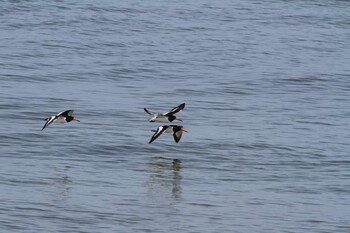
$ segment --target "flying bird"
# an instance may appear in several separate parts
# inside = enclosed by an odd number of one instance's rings
[[[148,142],[151,143],[155,140],[161,135],[164,133],[172,133],[175,141],[177,144],[180,140],[183,132],[188,132],[183,126],[175,125],[166,125],[158,127],[156,130],[151,130],[155,132],[150,141]]]
[[[68,111],[61,112],[56,115],[50,117],[45,119],[46,121],[46,122],[42,129],[43,130],[47,127],[52,123],[66,123],[74,120],[79,122],[81,121],[74,117],[72,115],[74,111],[75,110],[66,110]]]
[[[182,121],[181,119],[176,117],[177,116],[173,115],[181,111],[185,108],[185,103],[183,103],[178,106],[163,114],[154,112],[150,112],[148,109],[144,108],[144,111],[150,115],[154,116],[148,121],[152,122],[156,122],[167,123],[171,122],[175,120]]]

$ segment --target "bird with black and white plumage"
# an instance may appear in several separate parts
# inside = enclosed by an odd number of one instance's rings
[[[165,125],[157,128],[158,129],[154,130],[151,131],[155,132],[151,139],[150,139],[149,143],[151,143],[164,133],[172,133],[175,141],[177,143],[179,142],[182,136],[183,132],[188,132],[183,126],[177,125]]]
[[[183,103],[178,106],[163,114],[149,111],[147,108],[144,108],[144,111],[150,115],[154,116],[148,121],[152,122],[156,122],[167,123],[171,122],[175,120],[182,121],[182,119],[176,117],[175,114],[181,111],[185,108],[185,103]]]
[[[73,121],[81,122],[78,119],[72,116],[74,111],[75,110],[67,110],[62,112],[61,112],[56,115],[50,117],[45,119],[46,121],[46,122],[42,129],[43,130],[47,127],[52,123],[67,123]]]

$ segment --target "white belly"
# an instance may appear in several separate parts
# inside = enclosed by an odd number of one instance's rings
[[[168,123],[169,123],[169,121],[167,117],[162,115],[158,115],[149,120],[152,122]]]
[[[58,119],[53,122],[55,123],[66,123],[66,121],[64,117],[59,117]]]
[[[173,133],[173,127],[169,127],[163,132],[166,133]]]

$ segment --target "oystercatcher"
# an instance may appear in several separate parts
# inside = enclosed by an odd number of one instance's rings
[[[68,111],[61,112],[56,115],[50,117],[45,119],[46,121],[46,122],[42,129],[43,130],[47,127],[52,123],[66,123],[72,121],[72,120],[80,122],[81,121],[74,117],[72,115],[74,111],[75,110],[66,110]]]
[[[183,132],[188,132],[183,126],[177,125],[165,125],[159,127],[155,130],[151,130],[156,133],[154,134],[149,142],[150,143],[151,143],[155,140],[161,135],[164,133],[172,133],[175,141],[177,144],[180,140]]]
[[[163,114],[152,112],[148,111],[145,107],[144,110],[145,112],[153,116],[149,121],[152,122],[156,122],[167,123],[171,122],[175,120],[182,121],[181,119],[176,117],[177,116],[173,115],[181,111],[185,108],[185,103],[182,103],[182,104]]]

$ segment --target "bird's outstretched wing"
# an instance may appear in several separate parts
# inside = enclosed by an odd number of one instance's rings
[[[185,108],[185,103],[183,103],[178,106],[170,110],[170,111],[163,114],[164,115],[166,116],[173,115],[181,111]]]
[[[180,140],[182,136],[183,132],[184,131],[179,130],[179,131],[173,133],[173,136],[176,143],[178,143]]]
[[[52,116],[50,117],[45,119],[46,121],[46,122],[42,129],[43,130],[52,123],[59,117],[55,116]]]
[[[158,127],[154,134],[149,142],[150,143],[151,143],[155,140],[162,134],[163,134],[168,127],[169,126],[161,126],[159,127]]]

